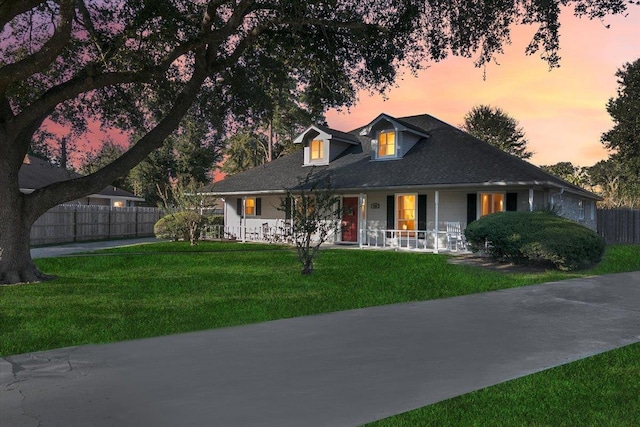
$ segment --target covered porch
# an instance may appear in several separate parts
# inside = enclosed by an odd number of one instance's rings
[[[408,189],[402,192],[372,191],[365,193],[345,193],[341,195],[342,216],[328,242],[364,248],[391,249],[439,252],[444,251],[468,251],[463,232],[468,223],[488,213],[505,210],[526,210],[533,209],[535,199],[544,203],[545,194],[534,189],[505,191],[462,188],[445,190]],[[281,194],[235,196],[225,200],[225,225],[214,234],[244,242],[293,243],[291,215],[282,209]]]
[[[327,243],[343,246],[349,246],[361,248],[423,251],[436,253],[443,252],[467,252],[468,250],[464,234],[459,223],[445,223],[440,230],[418,230],[414,231],[381,229],[369,228],[361,231],[362,236],[357,242],[351,242],[340,239],[341,230],[337,229],[331,239]],[[208,226],[203,230],[202,239],[227,240],[243,242],[294,244],[293,236],[289,227],[271,227],[266,222],[264,226],[256,227],[247,227],[215,225]]]
[[[468,249],[464,236],[464,231],[468,223],[490,213],[508,210],[531,210],[549,203],[550,195],[548,191],[532,188],[461,187],[446,189],[407,188],[391,190],[374,190],[367,192],[345,192],[339,196],[343,215],[327,243],[351,245],[363,248],[399,249],[437,252],[444,251],[464,251]],[[292,227],[293,221],[290,211],[282,208],[282,194],[244,194],[227,198],[224,202],[225,225],[209,230],[208,234],[223,238],[246,242],[293,243]]]

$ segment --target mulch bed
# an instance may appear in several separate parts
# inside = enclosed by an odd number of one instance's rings
[[[546,264],[517,264],[501,262],[494,260],[487,256],[483,256],[476,254],[460,254],[447,259],[450,264],[467,265],[484,268],[491,270],[509,273],[541,273],[554,268],[552,265]]]

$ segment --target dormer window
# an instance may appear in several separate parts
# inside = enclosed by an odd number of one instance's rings
[[[396,137],[395,130],[391,130],[387,131],[380,131],[378,139],[378,150],[377,154],[378,158],[391,157],[396,155]]]
[[[312,161],[317,160],[322,160],[324,157],[324,153],[323,140],[316,139],[311,141],[310,146],[310,158]]]
[[[402,120],[396,119],[385,114],[381,114],[368,125],[361,129],[359,133],[360,136],[370,138],[371,142],[371,160],[394,160],[404,158],[420,140],[429,138],[429,134],[422,129],[415,126]]]
[[[303,165],[308,166],[323,166],[328,164],[352,146],[360,145],[360,141],[356,135],[346,133],[335,130],[319,125],[312,125],[294,139],[294,144],[303,144]]]

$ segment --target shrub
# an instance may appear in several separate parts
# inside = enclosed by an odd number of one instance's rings
[[[216,239],[220,239],[224,237],[224,228],[223,230],[224,222],[224,217],[219,215],[213,215],[206,218],[206,223],[203,229],[204,238]]]
[[[176,241],[182,239],[190,241],[191,245],[195,245],[199,238],[202,227],[206,224],[206,219],[198,213],[193,211],[183,211],[169,214],[158,220],[154,226],[154,233],[158,239],[170,239]]]
[[[161,218],[155,223],[154,228],[154,233],[156,238],[163,239],[168,239],[176,241],[180,240],[181,234],[177,222],[175,219],[174,215],[170,214],[165,216]]]
[[[602,258],[605,246],[603,238],[593,231],[581,225],[547,211],[538,211],[534,212],[501,212],[486,216],[468,225],[465,231],[465,237],[474,250],[484,249],[494,259],[519,263],[527,262],[542,263],[551,263],[557,268],[563,270],[571,270],[588,267],[599,262]]]
[[[207,220],[209,225],[224,225],[224,216],[218,215],[213,215],[207,218]]]

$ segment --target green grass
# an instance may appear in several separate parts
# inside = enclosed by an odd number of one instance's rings
[[[444,255],[335,249],[321,252],[313,276],[302,276],[295,252],[275,245],[206,242],[194,247],[179,242],[135,246],[110,250],[101,256],[77,256],[35,260],[42,271],[60,276],[57,280],[43,283],[0,287],[0,355],[7,355],[91,343],[101,343],[258,322],[262,321],[385,304],[441,298],[616,271],[640,270],[640,246],[610,246],[604,261],[593,270],[579,273],[548,272],[533,274],[508,274],[448,264]]]
[[[622,426],[640,426],[640,343],[601,354],[562,366],[493,386],[366,425],[370,427],[472,426]]]
[[[209,243],[193,247],[180,243],[166,243],[105,250],[101,256],[80,256],[36,260],[42,271],[60,276],[57,280],[39,284],[0,287],[0,354],[5,355],[90,343],[102,343],[376,305],[448,297],[590,275],[640,270],[640,246],[624,245],[609,246],[602,263],[588,271],[570,273],[550,272],[526,274],[505,274],[467,266],[449,265],[443,255],[352,250],[328,250],[321,253],[313,276],[302,276],[294,252],[279,246]],[[455,426],[640,426],[640,343],[484,389],[371,424],[376,427]]]

